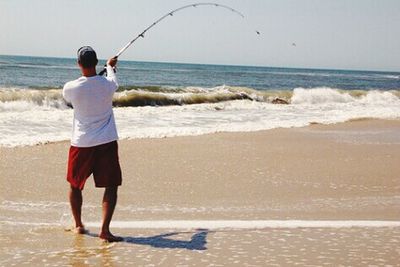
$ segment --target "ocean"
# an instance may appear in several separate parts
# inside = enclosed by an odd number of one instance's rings
[[[334,70],[212,65],[125,61],[119,61],[117,73],[120,87],[114,98],[114,111],[120,138],[154,138],[185,135],[195,135],[218,132],[253,131],[285,127],[300,127],[315,123],[327,124],[367,118],[395,119],[400,117],[400,72],[390,72]],[[68,81],[81,76],[75,59],[15,56],[0,56],[0,145],[8,147],[39,144],[70,139],[73,111],[63,99],[61,94],[63,85]],[[105,63],[101,61],[99,66]]]

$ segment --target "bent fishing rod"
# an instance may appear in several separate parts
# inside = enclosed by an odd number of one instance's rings
[[[216,3],[193,3],[195,4],[186,5],[179,8],[173,10],[161,17],[146,28],[139,34],[122,48],[119,51],[115,56],[114,58],[116,59],[129,47],[137,40],[140,38],[144,38],[146,32],[148,31],[163,20],[170,16],[173,16],[175,13],[185,9],[194,7],[195,8],[199,6],[212,6],[229,10],[241,17],[244,18],[244,15],[240,12],[236,10],[229,6],[223,5]],[[99,75],[102,75],[107,72],[105,67],[103,70],[99,72]],[[258,31],[255,32],[259,35],[261,33]]]

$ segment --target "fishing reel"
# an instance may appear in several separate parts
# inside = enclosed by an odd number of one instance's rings
[[[105,64],[103,68],[103,70],[101,70],[98,74],[98,75],[103,76],[105,73],[107,76],[107,65]],[[115,74],[117,72],[117,68],[116,67],[112,67]]]

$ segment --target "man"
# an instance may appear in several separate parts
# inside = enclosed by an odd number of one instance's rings
[[[67,180],[70,184],[69,198],[72,212],[75,222],[75,232],[82,234],[86,232],[81,219],[82,191],[88,177],[93,174],[96,187],[104,187],[105,189],[102,206],[103,210],[103,216],[102,225],[99,237],[110,242],[122,241],[121,237],[114,236],[110,231],[109,227],[117,200],[117,190],[122,181],[118,155],[118,137],[112,107],[112,97],[118,86],[116,76],[113,70],[117,63],[117,58],[112,58],[107,61],[107,78],[97,75],[95,68],[98,62],[96,52],[89,46],[83,46],[77,52],[79,66],[83,77],[66,83],[63,89],[64,99],[71,104],[74,110],[73,128],[68,163]]]

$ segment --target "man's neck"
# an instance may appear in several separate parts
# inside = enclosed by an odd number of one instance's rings
[[[82,70],[82,75],[86,77],[92,77],[97,75],[96,70],[94,67],[93,68],[83,69]]]

